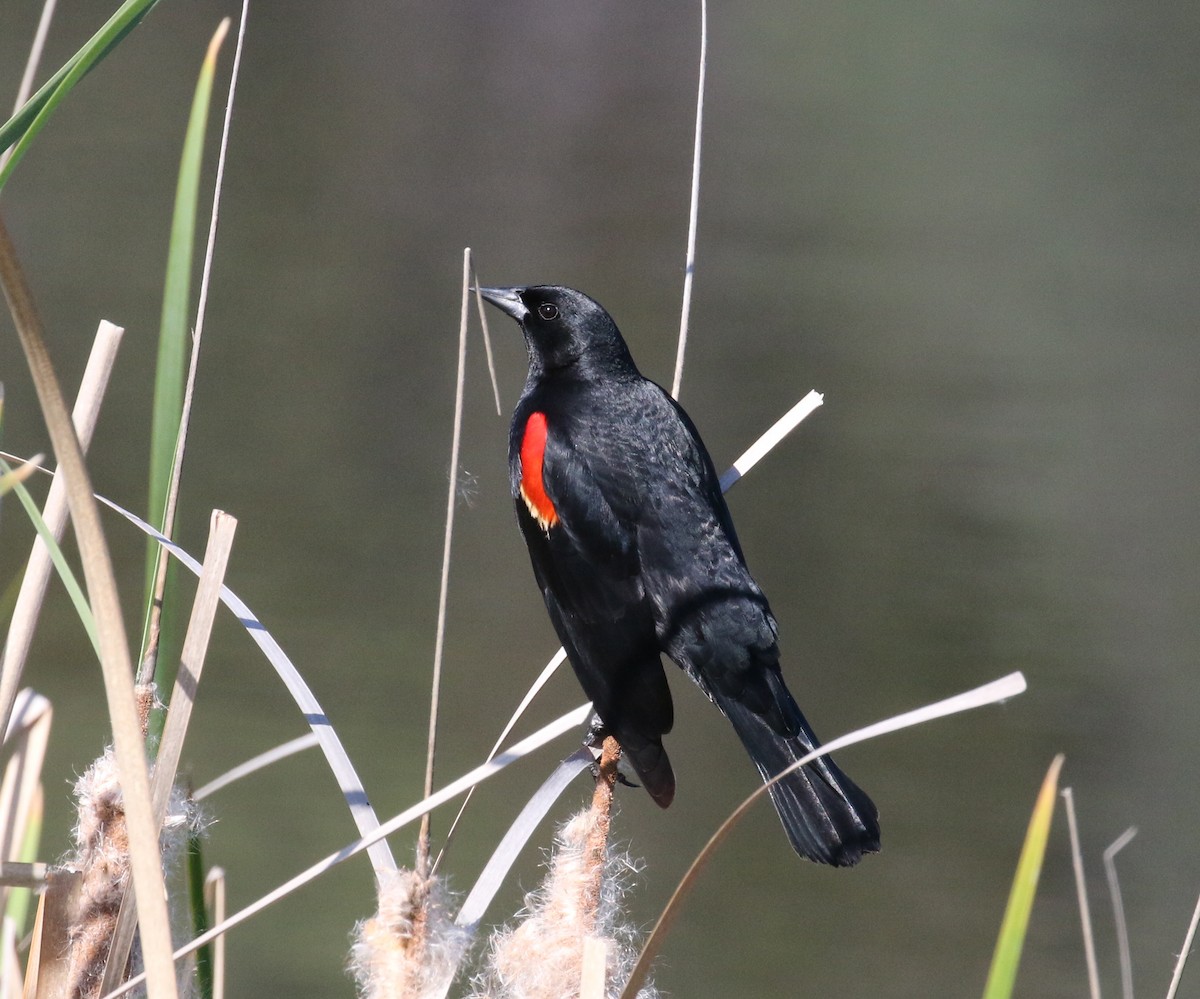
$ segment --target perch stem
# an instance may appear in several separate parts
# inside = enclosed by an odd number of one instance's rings
[[[589,931],[593,931],[602,896],[602,886],[614,788],[621,751],[620,743],[613,737],[607,735],[603,744],[592,805],[595,822],[588,839],[586,856],[589,875],[584,890],[583,908]]]

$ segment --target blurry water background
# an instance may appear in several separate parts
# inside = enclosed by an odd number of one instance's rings
[[[886,850],[849,873],[797,862],[767,806],[739,830],[710,870],[669,942],[657,978],[670,995],[960,996],[980,989],[1036,786],[1058,750],[1078,804],[1106,985],[1115,992],[1118,966],[1099,853],[1130,824],[1141,832],[1119,859],[1139,987],[1163,992],[1200,884],[1197,706],[1200,638],[1199,170],[1200,8],[1191,3],[804,4],[759,0],[714,9],[693,332],[682,395],[721,468],[812,386],[827,404],[737,488],[730,501],[748,557],[781,622],[786,676],[816,728],[827,737],[1022,668],[1031,691],[1012,703],[845,751],[839,761],[880,804]],[[470,244],[488,283],[572,283],[610,308],[647,375],[670,382],[682,280],[698,36],[697,5],[585,0],[384,4],[350,0],[335,4],[257,3],[251,14],[184,488],[182,541],[199,554],[212,506],[241,519],[229,580],[303,669],[352,753],[382,816],[419,796],[451,427],[461,248]],[[73,390],[100,317],[129,328],[91,459],[99,490],[143,511],[151,379],[169,215],[186,111],[207,38],[232,2],[164,2],[55,116],[3,195],[3,211],[26,261],[61,376]],[[438,772],[447,780],[478,761],[555,643],[512,519],[505,468],[507,419],[494,416],[478,339],[472,341]],[[756,780],[727,726],[692,687],[676,682],[678,726],[669,743],[681,786],[668,813],[627,791],[614,831],[646,863],[630,911],[650,922],[697,848]],[[334,785],[314,752],[214,798],[207,859],[227,867],[237,907],[353,837]],[[342,967],[350,925],[372,907],[366,862],[350,864],[229,937],[232,995],[352,995]],[[256,648],[223,616],[185,762],[198,784],[304,727]],[[45,860],[66,847],[69,781],[103,745],[101,676],[59,588],[27,674],[55,702]],[[1021,973],[1027,995],[1080,995],[1086,981],[1062,816],[1058,817]],[[565,742],[480,793],[447,868],[465,886]],[[0,320],[6,446],[26,454],[48,447],[9,319]],[[0,93],[14,94],[38,11],[26,0],[0,5]],[[82,0],[60,9],[45,66],[61,65],[116,5]],[[516,401],[525,369],[516,327],[492,317],[505,407]],[[142,540],[109,520],[132,626],[141,587]],[[11,502],[0,524],[4,581],[16,571],[30,532]],[[537,709],[543,720],[580,701],[565,671]],[[512,912],[521,896],[511,884],[492,913]],[[560,819],[588,793],[583,780],[556,812]],[[531,849],[517,873],[531,887],[538,858]]]

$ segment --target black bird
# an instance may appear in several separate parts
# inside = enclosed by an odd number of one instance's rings
[[[608,733],[614,735],[652,798],[665,809],[674,798],[675,778],[661,739],[673,723],[673,705],[659,654],[667,653],[726,715],[765,781],[819,744],[787,688],[780,671],[776,623],[765,596],[748,571],[712,461],[688,415],[660,386],[641,376],[614,321],[599,304],[576,290],[555,286],[480,289],[482,296],[521,324],[528,352],[528,377],[512,419],[509,447],[510,478],[517,516],[551,620],[585,692]],[[877,811],[871,800],[826,756],[772,786],[770,794],[795,852],[817,862],[847,867],[880,847]]]

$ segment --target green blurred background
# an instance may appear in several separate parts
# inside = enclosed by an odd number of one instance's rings
[[[1063,782],[1075,788],[1106,985],[1115,992],[1118,966],[1099,853],[1130,824],[1142,831],[1120,859],[1138,986],[1163,992],[1200,884],[1196,719],[1200,642],[1199,143],[1200,9],[1189,3],[797,4],[769,0],[713,10],[695,309],[682,397],[721,467],[813,386],[826,405],[737,488],[730,501],[748,557],[781,622],[786,676],[816,728],[827,737],[1022,668],[1031,690],[1017,701],[849,750],[839,760],[881,807],[886,851],[848,873],[797,862],[767,806],[738,831],[712,867],[668,943],[657,982],[674,996],[961,996],[981,989],[1028,813],[1053,753],[1067,753]],[[697,6],[620,1],[387,4],[348,0],[335,4],[260,3],[251,10],[184,488],[182,541],[199,554],[213,506],[241,519],[229,579],[302,669],[347,745],[382,816],[419,797],[448,467],[462,246],[472,245],[486,282],[575,284],[610,308],[647,375],[670,382],[682,280],[698,37]],[[27,264],[62,380],[74,390],[98,319],[129,328],[91,458],[99,491],[144,513],[151,381],[170,208],[187,107],[208,36],[233,3],[164,2],[59,111],[4,192],[3,212]],[[528,683],[556,647],[513,522],[504,465],[508,419],[494,416],[478,339],[472,340],[438,771],[447,780],[480,760]],[[668,813],[627,791],[614,831],[646,865],[629,906],[637,923],[651,922],[696,849],[756,780],[730,730],[696,691],[680,681],[672,753],[681,787]],[[353,828],[319,755],[310,752],[213,798],[207,858],[228,868],[232,906],[240,906],[353,837]],[[351,923],[372,909],[366,861],[342,868],[230,936],[231,995],[352,995],[342,967]],[[304,728],[299,714],[251,643],[226,614],[219,624],[185,761],[197,784]],[[26,676],[55,702],[45,859],[67,848],[69,782],[104,745],[101,674],[58,588]],[[1081,995],[1086,981],[1062,818],[1058,818],[1021,975],[1025,995]],[[447,865],[455,884],[468,887],[496,839],[569,739],[481,792]],[[0,320],[6,447],[27,454],[48,446],[9,319]],[[38,10],[25,0],[0,4],[0,94],[14,94]],[[61,65],[116,6],[82,0],[60,10],[45,67]],[[108,519],[131,626],[136,624],[143,542]],[[524,351],[512,323],[493,321],[501,388],[507,409],[523,381]],[[0,523],[1,581],[17,570],[31,532],[11,502]],[[543,721],[581,700],[565,672],[537,708]],[[588,794],[582,780],[556,811],[560,819]],[[521,886],[510,885],[492,914],[519,906]],[[518,879],[531,888],[538,857],[529,849]]]

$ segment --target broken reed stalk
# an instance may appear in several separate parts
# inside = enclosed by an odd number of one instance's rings
[[[33,999],[55,999],[68,994],[70,969],[70,947],[68,933],[78,902],[83,876],[81,872],[52,869],[47,872],[46,887],[40,899],[32,932],[25,983],[24,995]]]
[[[226,871],[220,867],[211,867],[205,879],[204,899],[213,924],[224,920],[226,915]],[[213,985],[211,999],[224,999],[225,991],[225,973],[226,957],[225,936],[220,936],[213,942],[212,949],[211,976]]]
[[[156,826],[161,828],[166,815],[205,659],[237,523],[235,518],[221,511],[214,511],[211,516],[209,540],[184,643],[181,660],[170,700],[151,783],[152,810]],[[122,901],[113,934],[99,994],[104,995],[116,988],[123,979],[136,928],[134,889],[131,885]]]
[[[33,544],[0,658],[0,734],[6,731],[36,627],[52,566],[50,555],[45,543],[39,536]],[[102,400],[113,368],[124,330],[103,320],[99,325],[76,400],[72,418],[81,449],[86,455],[96,425]],[[57,540],[62,538],[67,518],[66,483],[61,476],[55,475],[43,508],[43,519]]]

